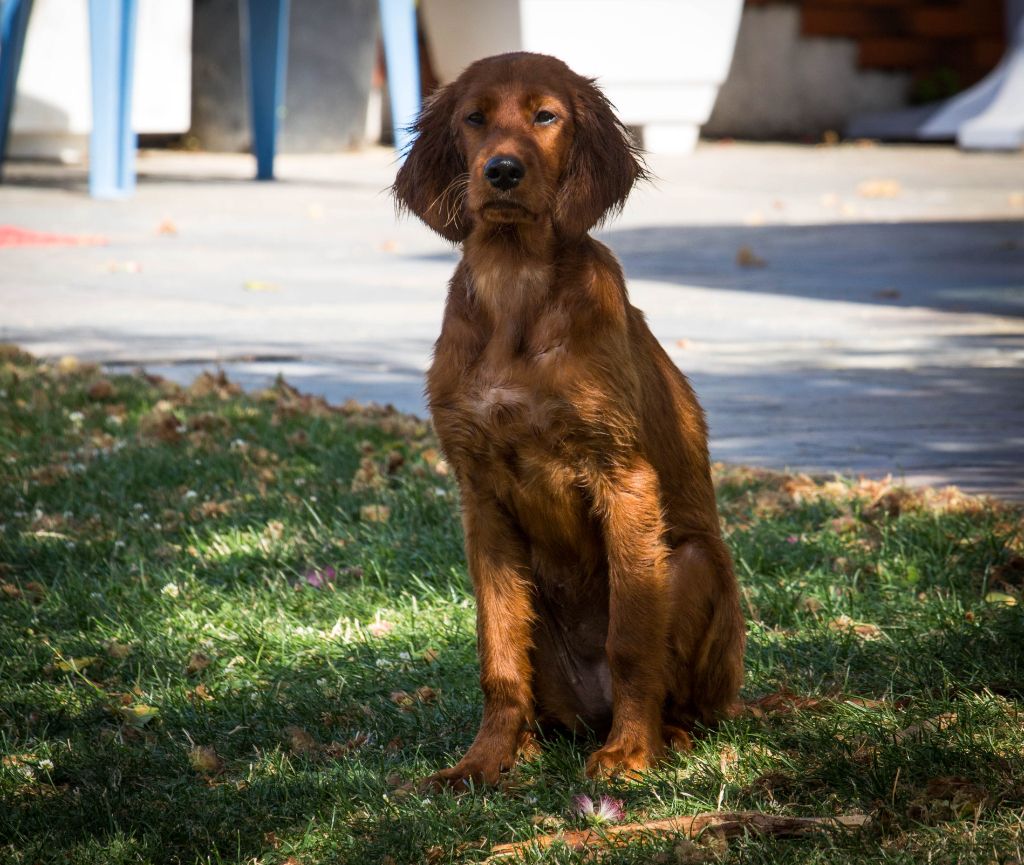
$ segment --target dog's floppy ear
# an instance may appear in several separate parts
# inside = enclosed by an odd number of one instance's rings
[[[454,113],[459,99],[455,84],[449,84],[435,92],[425,104],[414,126],[417,135],[396,178],[392,191],[399,208],[412,212],[432,229],[453,243],[463,240],[469,232],[469,221],[464,207],[467,167],[457,138]]]
[[[554,211],[554,223],[557,231],[564,237],[579,237],[585,234],[605,217],[621,209],[634,183],[648,176],[638,147],[633,143],[629,131],[615,115],[611,104],[591,79],[579,77],[573,96],[573,139],[560,183]]]

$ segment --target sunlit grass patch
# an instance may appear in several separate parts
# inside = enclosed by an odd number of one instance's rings
[[[455,487],[426,424],[383,407],[331,406],[280,383],[261,393],[245,394],[222,376],[204,375],[190,389],[142,376],[112,377],[71,359],[46,365],[8,347],[0,351],[0,862],[475,862],[496,845],[581,828],[573,797],[619,799],[630,824],[723,809],[791,816],[868,815],[868,828],[782,840],[754,836],[693,842],[662,836],[635,839],[604,856],[616,862],[1009,862],[1023,857],[1020,827],[1024,796],[1024,540],[1019,509],[946,491],[906,491],[890,482],[814,477],[716,466],[723,523],[741,581],[749,635],[744,703],[737,713],[638,783],[594,783],[582,777],[592,738],[553,737],[500,788],[459,796],[410,792],[401,786],[456,759],[472,739],[479,718],[474,613],[462,552]],[[554,846],[533,859],[565,863],[579,856]]]

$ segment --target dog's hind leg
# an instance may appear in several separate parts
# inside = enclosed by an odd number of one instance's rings
[[[670,635],[672,651],[665,719],[667,724],[687,727],[696,722],[711,724],[730,713],[742,682],[745,627],[739,603],[738,590],[728,554],[720,538],[687,541],[676,547],[668,558],[672,600]]]

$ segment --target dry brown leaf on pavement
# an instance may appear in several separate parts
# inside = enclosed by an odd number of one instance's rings
[[[766,260],[760,257],[748,246],[744,245],[738,249],[736,257],[736,262],[738,266],[749,268],[758,268],[766,266]]]
[[[899,196],[902,192],[902,185],[898,180],[889,178],[882,178],[880,179],[870,179],[862,182],[857,186],[857,194],[863,198],[894,198]]]

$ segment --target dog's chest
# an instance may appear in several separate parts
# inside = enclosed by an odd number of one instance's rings
[[[535,334],[511,331],[495,335],[462,374],[452,402],[452,413],[467,430],[475,433],[475,451],[490,453],[521,449],[530,442],[537,443],[559,438],[572,417],[571,405],[561,387],[557,370],[553,368],[560,349],[542,337],[539,345]]]
[[[568,318],[559,311],[548,309],[532,320],[526,317],[504,321],[477,341],[458,343],[462,331],[458,328],[442,334],[428,379],[434,421],[445,450],[458,471],[485,471],[488,476],[506,476],[510,485],[551,486],[549,467],[553,462],[565,462],[567,444],[579,420],[571,399],[571,375],[567,369]]]

